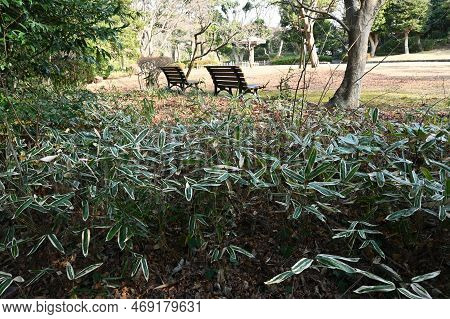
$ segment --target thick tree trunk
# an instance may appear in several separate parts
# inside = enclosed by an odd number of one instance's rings
[[[404,44],[405,54],[410,54],[409,45],[409,35],[410,31],[406,31],[404,35]]]
[[[378,7],[375,1],[371,3],[366,3],[361,8],[357,8],[353,5],[353,1],[346,0],[346,7],[351,9],[347,10],[347,24],[349,28],[348,32],[349,44],[348,60],[344,78],[340,86],[328,104],[334,106],[355,108],[359,107],[362,84],[362,80],[365,70],[367,59],[369,36],[373,23],[373,18],[377,12]]]
[[[377,33],[373,32],[369,34],[370,50],[370,55],[372,58],[376,56],[376,52],[379,44],[379,36]]]

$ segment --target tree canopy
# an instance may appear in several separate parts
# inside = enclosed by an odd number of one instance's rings
[[[45,0],[41,1],[23,0],[1,0],[0,5],[1,13],[0,28],[0,45],[2,52],[0,59],[0,80],[2,86],[11,85],[11,79],[22,79],[37,76],[47,77],[63,72],[64,63],[58,64],[54,61],[63,60],[76,59],[83,62],[92,64],[108,56],[108,52],[102,47],[102,43],[118,41],[118,32],[126,26],[126,18],[130,13],[127,0],[94,0],[90,1],[76,0],[63,0],[57,1]]]

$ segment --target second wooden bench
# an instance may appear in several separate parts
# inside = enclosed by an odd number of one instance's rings
[[[254,84],[248,84],[242,71],[239,66],[208,66],[206,67],[212,78],[214,85],[214,94],[217,95],[222,91],[226,91],[232,95],[233,93],[233,89],[236,89],[240,95],[251,93],[257,95],[258,91],[263,88],[263,86]]]

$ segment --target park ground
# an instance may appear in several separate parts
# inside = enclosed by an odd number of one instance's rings
[[[424,53],[375,58],[370,60],[366,67],[366,74],[363,80],[363,87],[362,102],[368,106],[374,106],[384,108],[400,107],[413,108],[436,103],[436,108],[449,109],[450,73],[450,49],[442,49]],[[306,83],[302,81],[300,88],[306,87],[306,99],[314,103],[326,101],[339,86],[345,71],[346,64],[321,64],[317,69],[308,68],[307,72]],[[298,66],[261,66],[250,68],[242,68],[249,83],[268,85],[261,96],[271,96],[277,94],[281,81],[289,77],[289,86],[295,90],[301,71]],[[114,77],[98,83],[89,85],[89,89],[96,91],[111,91],[128,92],[140,89],[137,75]],[[193,69],[190,79],[202,81],[201,88],[207,92],[211,92],[213,88],[212,82],[205,68]],[[160,80],[160,86],[164,86],[166,82],[162,74]]]

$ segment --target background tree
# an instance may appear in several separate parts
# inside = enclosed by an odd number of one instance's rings
[[[375,57],[378,46],[380,42],[380,34],[386,31],[386,22],[385,13],[386,7],[384,4],[380,9],[376,17],[373,25],[372,30],[369,36],[370,48],[370,55],[371,57]]]
[[[409,43],[409,36],[411,32],[415,32],[419,33],[423,32],[427,19],[429,10],[430,2],[429,0],[389,0],[385,12],[386,25],[389,31],[401,33],[404,35],[404,54],[410,54]]]
[[[230,54],[234,63],[238,63],[243,62],[246,55],[251,61],[252,57],[251,51],[255,48],[249,46],[248,39],[256,37],[259,38],[266,39],[270,38],[272,31],[266,26],[263,18],[268,8],[266,1],[249,1],[245,2],[233,1],[223,1],[221,7],[220,11],[228,23],[229,32],[234,34],[230,46],[224,47],[222,53],[226,52]]]
[[[227,25],[217,9],[221,3],[219,0],[191,0],[189,3],[189,8],[187,18],[190,26],[189,30],[193,32],[192,37],[192,50],[186,76],[188,78],[196,61],[212,53],[217,52],[228,44],[239,31],[232,31]]]
[[[336,2],[335,0],[301,0],[291,1],[283,0],[279,2],[282,8],[283,14],[284,24],[296,30],[301,33],[306,49],[302,50],[307,52],[309,56],[309,60],[313,68],[317,67],[320,61],[316,44],[316,39],[314,35],[314,27],[318,19],[322,19],[325,16],[324,11],[329,13],[334,10]]]
[[[97,0],[87,1],[77,0],[43,1],[19,0],[1,0],[0,5],[1,18],[0,23],[0,47],[2,51],[0,58],[0,87],[13,87],[18,80],[29,80],[35,78],[50,78],[54,76],[58,76],[66,81],[81,81],[80,74],[86,69],[80,69],[80,64],[86,68],[93,67],[111,55],[104,48],[104,42],[117,42],[119,33],[126,25],[126,18],[130,13],[126,2],[122,0]],[[70,79],[70,75],[78,78]]]
[[[344,20],[330,11],[314,10],[326,18],[336,21],[347,32],[349,49],[348,50],[348,58],[347,65],[343,80],[338,89],[328,103],[331,106],[335,106],[355,108],[359,106],[363,79],[367,60],[368,45],[370,33],[377,14],[385,0],[343,0]],[[312,9],[307,7],[300,1],[296,1],[297,5],[311,11]]]
[[[140,17],[143,27],[140,33],[141,51],[141,55],[146,56],[156,56],[165,54],[169,50],[171,49],[171,38],[174,32],[179,29],[186,17],[185,14],[189,0],[135,0],[133,3],[133,8],[140,13]]]
[[[430,11],[426,27],[427,32],[430,36],[434,38],[438,38],[447,37],[448,35],[450,23],[450,0],[430,0]]]
[[[348,34],[348,42],[349,46],[348,55],[348,60],[344,78],[339,88],[329,102],[329,105],[344,106],[354,108],[359,107],[362,85],[362,79],[364,75],[367,60],[368,44],[369,36],[374,22],[379,10],[385,1],[383,0],[362,0],[358,1],[350,0],[344,0],[345,17],[345,21],[339,21]]]

